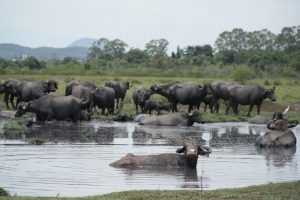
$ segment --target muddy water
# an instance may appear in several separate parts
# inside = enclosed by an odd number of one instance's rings
[[[255,139],[266,131],[263,125],[253,126],[246,123],[221,123],[198,125],[191,127],[147,127],[139,126],[135,123],[109,123],[96,121],[74,124],[70,122],[51,122],[36,124],[28,128],[20,122],[15,125],[11,125],[6,121],[0,121],[0,187],[7,189],[10,193],[20,195],[47,196],[82,196],[102,194],[111,192],[129,190],[152,189],[210,189],[234,187],[240,187],[271,182],[280,182],[300,179],[300,153],[293,149],[274,151],[262,151],[255,148],[254,143]],[[120,158],[129,152],[142,155],[148,154],[173,153],[180,147],[186,138],[193,138],[211,147],[213,151],[210,157],[199,157],[197,170],[157,169],[138,170],[118,169],[110,167],[110,163]],[[300,129],[292,129],[299,140]]]

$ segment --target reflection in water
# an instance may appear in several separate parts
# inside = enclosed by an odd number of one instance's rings
[[[274,166],[278,167],[282,167],[291,162],[295,153],[296,153],[296,146],[292,147],[284,148],[286,147],[268,148],[261,148],[257,146],[255,146],[258,154],[264,155],[266,159],[266,164],[269,166],[271,162]]]
[[[191,127],[162,127],[140,126],[135,123],[112,123],[95,121],[78,123],[66,122],[47,122],[34,124],[31,128],[18,123],[12,125],[6,121],[0,121],[0,185],[13,194],[23,195],[56,196],[59,192],[61,196],[84,196],[118,191],[140,189],[174,189],[187,188],[200,189],[204,188],[212,189],[228,187],[241,187],[249,185],[300,179],[300,173],[298,167],[300,163],[300,154],[295,149],[256,149],[254,142],[256,138],[265,133],[266,127],[261,125],[256,126],[245,123],[219,123],[198,125]],[[134,170],[109,168],[109,164],[129,153],[140,155],[167,153],[173,153],[188,138],[192,138],[212,148],[212,152],[209,157],[199,157],[197,170],[171,169],[144,169]],[[299,139],[299,127],[292,130]],[[23,145],[26,144],[38,144],[40,143],[45,145]]]

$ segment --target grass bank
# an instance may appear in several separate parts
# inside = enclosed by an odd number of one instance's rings
[[[65,200],[69,199],[73,200],[77,199],[96,200],[94,199],[105,200],[112,200],[147,199],[176,199],[185,200],[183,199],[191,200],[196,199],[211,200],[238,199],[242,200],[247,199],[247,200],[268,199],[299,199],[300,193],[300,181],[283,183],[282,183],[253,186],[243,188],[225,189],[221,189],[208,191],[184,190],[166,190],[162,191],[158,190],[152,190],[132,191],[112,193],[100,196],[95,196],[76,198],[61,198],[57,197],[53,198],[43,197],[20,197],[16,196],[12,197],[0,197],[0,200],[4,199],[11,200],[9,199],[20,200],[35,200],[58,199]]]

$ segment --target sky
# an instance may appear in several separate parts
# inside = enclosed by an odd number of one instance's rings
[[[288,27],[300,25],[300,0],[186,0],[0,0],[0,43],[14,43],[30,47],[48,46],[53,47],[65,47],[77,39],[88,37],[97,39],[105,37],[109,40],[120,39],[127,43],[129,47],[144,49],[146,43],[153,39],[159,39],[163,38],[169,40],[169,50],[176,50],[178,44],[182,48],[188,45],[202,45],[209,44],[213,46],[219,34],[225,31],[230,31],[234,28],[241,28],[245,31],[251,31],[267,29],[276,34],[284,27]]]

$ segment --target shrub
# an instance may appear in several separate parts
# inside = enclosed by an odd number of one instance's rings
[[[251,69],[251,68],[243,66],[238,66],[233,69],[232,76],[234,77],[232,77],[235,81],[239,81],[239,82],[243,83],[248,80],[252,79],[255,75],[254,70]]]
[[[9,193],[4,189],[0,187],[0,197],[3,196],[9,196]]]

